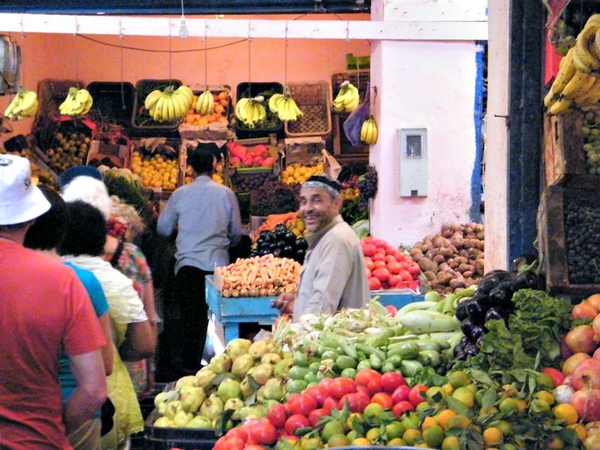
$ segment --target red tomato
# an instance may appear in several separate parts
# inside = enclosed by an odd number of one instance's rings
[[[375,377],[368,381],[367,387],[371,396],[379,392],[381,392],[382,388],[381,387],[381,377]]]
[[[397,248],[391,245],[386,245],[386,253],[389,255],[395,255],[397,252],[398,251]]]
[[[331,378],[322,378],[324,379],[320,380],[317,386],[320,388],[325,397],[329,397],[330,395],[330,390],[331,384],[334,380]]]
[[[348,408],[351,412],[355,412],[362,413],[367,405],[370,403],[370,396],[362,392],[356,392],[344,395],[339,401],[338,409],[341,410],[346,402],[348,403]]]
[[[373,271],[379,268],[383,268],[387,267],[387,263],[383,260],[378,260],[373,262]]]
[[[258,444],[263,444],[270,445],[276,442],[277,438],[277,431],[275,427],[268,421],[253,425],[250,429],[250,437],[252,441]]]
[[[419,264],[414,261],[410,261],[408,266],[407,269],[407,270],[413,277],[414,278],[420,274],[421,270]]]
[[[364,261],[366,269],[371,270],[373,270],[374,266],[374,263],[371,257],[364,256]]]
[[[391,317],[395,317],[395,316],[397,312],[397,308],[393,305],[386,305],[385,308],[391,316]],[[391,287],[391,284],[390,285]]]
[[[390,394],[389,394],[385,392],[378,392],[373,395],[370,400],[371,403],[377,403],[381,405],[385,408],[390,410],[393,406],[393,402]]]
[[[246,442],[248,438],[248,434],[247,430],[241,427],[234,427],[227,431],[226,436],[229,437],[237,437],[241,439],[245,442]]]
[[[244,450],[266,450],[266,448],[264,446],[256,444],[247,444],[244,448]]]
[[[396,251],[395,257],[398,262],[406,262],[408,258],[407,257],[404,253],[398,251],[397,253]]]
[[[285,432],[289,435],[295,435],[295,431],[300,428],[310,427],[310,422],[308,418],[302,415],[291,415],[286,421],[284,426]]]
[[[408,396],[411,389],[410,386],[409,386],[405,384],[400,386],[393,391],[392,395],[392,399],[395,404],[400,402],[403,401],[408,401]]]
[[[377,249],[376,246],[371,243],[363,243],[362,248],[364,256],[372,257],[375,253]]]
[[[403,282],[404,281],[413,281],[413,276],[407,271],[409,270],[401,270],[399,274],[397,275],[401,276]]]
[[[372,277],[372,273],[370,269],[365,269],[365,271],[367,279],[371,278]]]
[[[403,280],[401,276],[396,274],[392,275],[391,275],[387,283],[391,287],[397,287]]]
[[[309,413],[308,418],[310,423],[313,428],[317,428],[318,424],[322,418],[328,415],[327,411],[324,411],[326,410],[322,408],[318,408],[313,410]]]
[[[317,409],[318,405],[316,399],[310,395],[304,394],[300,394],[300,396],[291,402],[288,401],[289,407],[289,412],[293,415],[302,415],[307,417],[311,410]]]
[[[387,263],[387,267],[391,274],[398,274],[403,268],[402,262],[394,261],[393,262],[389,262]]]
[[[385,256],[385,260],[387,264],[388,264],[392,262],[397,262],[397,261],[394,255],[388,254]]]
[[[415,407],[411,402],[407,401],[402,401],[398,403],[397,403],[392,407],[392,411],[395,417],[400,417],[407,411],[412,411],[416,408]]]
[[[366,368],[358,370],[356,374],[354,379],[356,384],[366,386],[370,380],[370,379],[375,378],[379,378],[382,376],[377,370],[371,369]]]
[[[388,245],[387,242],[381,239],[373,239],[373,243],[377,248],[378,249],[383,249],[384,252]]]
[[[369,285],[369,289],[372,290],[380,290],[381,288],[381,283],[379,279],[373,276],[372,276],[368,279]]]
[[[338,401],[335,399],[331,397],[327,397],[323,403],[322,409],[326,411],[327,414],[330,414],[333,409],[338,409]]]
[[[415,407],[419,404],[425,401],[424,393],[428,390],[427,386],[421,384],[417,384],[411,388],[410,393],[409,391],[408,399]]]
[[[381,253],[375,253],[372,257],[372,259],[374,262],[381,261],[385,262],[385,254]]]
[[[406,385],[406,381],[402,374],[398,372],[385,372],[381,377],[381,386],[385,392],[392,393],[399,387],[403,385]]]
[[[288,413],[284,404],[278,403],[274,403],[269,409],[267,414],[267,418],[272,425],[278,428],[282,428],[284,425],[288,417]]]
[[[356,387],[353,379],[345,377],[337,377],[332,381],[330,389],[330,396],[335,399],[338,400],[346,394],[356,392]]]
[[[325,392],[325,389],[317,385],[318,386],[310,386],[306,388],[303,392],[303,394],[308,395],[312,397],[316,400],[318,407],[322,406],[324,401],[327,396]]]
[[[214,450],[242,450],[246,447],[246,442],[239,438],[234,436],[228,437],[230,436],[224,436],[219,438],[215,444]]]
[[[389,270],[385,267],[380,267],[382,268],[377,268],[372,272],[374,277],[375,277],[381,281],[382,283],[389,280],[390,274]],[[412,276],[411,279],[412,281]]]

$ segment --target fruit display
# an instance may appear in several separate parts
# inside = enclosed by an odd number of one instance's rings
[[[595,254],[591,254],[586,250],[589,248],[596,248],[600,244],[598,233],[600,230],[600,207],[597,205],[582,203],[571,199],[564,207],[565,242],[569,282],[573,284],[600,284],[600,275],[596,269],[596,265],[600,262]]]
[[[369,200],[374,198],[377,192],[378,184],[378,176],[376,168],[370,165],[367,168],[365,173],[359,177],[358,185],[359,195],[358,205],[359,209],[363,211],[367,211],[369,207]]]
[[[273,155],[272,147],[262,144],[251,146],[247,146],[234,141],[227,144],[230,156],[229,161],[230,167],[239,168],[271,168],[276,162],[275,158]]]
[[[258,418],[267,416],[268,405],[283,400],[282,374],[286,366],[282,350],[269,338],[253,341],[240,338],[229,341],[224,352],[211,358],[209,364],[199,370],[196,374],[183,377],[177,380],[172,389],[161,392],[154,398],[157,414],[153,423],[154,427],[196,428],[218,430],[225,426],[231,427],[252,418]]]
[[[304,114],[298,107],[295,101],[292,97],[288,88],[286,87],[283,94],[277,93],[272,95],[269,100],[268,103],[269,110],[282,121],[295,121],[300,116]]]
[[[179,121],[184,118],[192,106],[194,97],[193,91],[187,86],[182,85],[177,88],[170,86],[164,89],[156,89],[150,92],[145,98],[144,103],[144,107],[155,121],[160,122]]]
[[[299,237],[284,224],[280,222],[273,231],[263,230],[258,233],[258,237],[252,248],[250,256],[261,256],[271,254],[277,257],[290,258],[301,264],[304,262],[305,253],[308,247],[308,243],[303,237]]]
[[[267,110],[264,103],[265,97],[260,95],[252,98],[242,98],[237,101],[235,108],[235,115],[238,121],[250,129],[257,128],[265,128],[264,124],[267,122]]]
[[[242,172],[236,170],[230,177],[233,190],[237,193],[248,193],[259,188],[268,180],[277,180],[277,176],[271,172],[252,172],[250,171]]]
[[[588,173],[592,175],[600,175],[600,108],[597,104],[586,109],[584,113],[582,130],[583,144],[583,149],[586,155],[586,160]]]
[[[485,236],[483,224],[469,223],[462,225],[443,225],[437,234],[428,236],[414,244],[410,251],[411,257],[418,263],[431,288],[439,292],[448,293],[477,283],[484,273],[484,240]]]
[[[90,110],[93,104],[93,99],[88,90],[81,88],[80,90],[76,87],[71,87],[64,101],[59,106],[59,111],[62,115],[69,116],[82,116],[87,114]]]
[[[305,226],[304,220],[300,217],[296,211],[292,212],[279,214],[274,214],[267,216],[266,220],[260,225],[256,231],[257,232],[257,236],[255,236],[255,240],[258,238],[258,234],[263,231],[274,231],[278,225],[282,224],[297,237],[304,236]]]
[[[335,111],[340,113],[342,112],[351,113],[358,107],[360,99],[359,98],[359,91],[353,84],[346,80],[340,84],[340,88],[334,99],[332,104]]]
[[[281,173],[281,182],[288,184],[296,184],[294,183],[303,184],[310,176],[324,173],[324,164],[318,157],[315,164],[308,164],[295,163],[287,165]]]
[[[58,131],[51,142],[51,146],[44,152],[50,161],[50,167],[59,174],[70,167],[85,164],[89,150],[91,139],[88,133],[73,131],[65,131]]]
[[[33,180],[35,184],[42,184],[50,186],[57,190],[58,190],[58,186],[56,177],[51,172],[49,168],[38,158],[34,154],[31,149],[25,148],[18,152],[10,152],[10,154],[17,154],[29,160],[30,164],[32,180]],[[0,147],[0,154],[7,154],[6,148]]]
[[[269,103],[273,95],[280,94],[284,92],[283,86],[279,83],[261,83],[253,82],[251,83],[239,83],[237,87],[237,97],[234,109],[236,131],[241,130],[252,130],[256,131],[265,130],[276,130],[281,129],[282,123],[277,114],[274,114],[269,107]]]
[[[561,61],[559,71],[543,101],[548,113],[553,115],[565,113],[572,107],[584,108],[596,104],[600,99],[600,79],[595,75],[600,68],[600,41],[597,37],[597,31],[600,27],[600,14],[593,14],[587,21],[582,31],[578,34],[574,47],[570,48]]]
[[[179,171],[178,166],[177,151],[169,145],[159,145],[154,148],[154,151],[150,150],[141,142],[139,145],[135,144],[131,154],[130,167],[131,171],[136,175],[138,175],[143,185],[147,188],[160,188],[168,190],[173,190],[177,188]]]
[[[250,206],[249,211],[252,216],[268,216],[272,214],[281,214],[298,210],[299,204],[298,200],[300,185],[296,184],[291,186],[280,181],[267,179],[259,188],[250,192]]]
[[[39,105],[36,91],[31,91],[24,89],[19,89],[15,96],[4,111],[4,115],[7,119],[15,121],[16,120],[21,120],[26,118],[33,117],[37,114]]]
[[[226,126],[228,123],[228,110],[230,99],[230,94],[227,90],[211,92],[212,100],[212,109],[208,108],[207,104],[210,104],[210,100],[206,97],[200,102],[200,95],[193,94],[193,99],[192,106],[185,117],[184,123],[188,125],[205,126],[217,122]],[[206,95],[204,91],[202,95]]]
[[[215,282],[220,288],[222,297],[255,297],[276,296],[284,292],[295,292],[301,268],[300,264],[291,258],[277,257],[270,253],[264,255],[241,259],[225,267],[217,267],[215,271]]]
[[[360,134],[360,141],[370,145],[376,144],[378,137],[378,127],[376,122],[372,114],[371,114],[367,120],[362,123]]]
[[[402,252],[381,239],[376,239],[371,236],[361,240],[361,247],[364,255],[364,259],[369,286],[370,290],[375,290],[399,288],[418,287],[419,282],[413,283],[418,277],[421,272],[419,265],[408,255]]]

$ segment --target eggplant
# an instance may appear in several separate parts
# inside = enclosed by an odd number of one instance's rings
[[[468,300],[464,300],[457,305],[455,312],[455,316],[460,322],[468,317],[467,304]]]
[[[300,237],[296,239],[295,244],[296,248],[300,249],[305,250],[308,248],[308,244],[305,238]]]
[[[480,294],[486,297],[492,289],[498,286],[501,280],[495,276],[491,276],[491,277],[483,279],[479,282],[477,286],[476,295]]]
[[[478,339],[480,337],[485,334],[485,329],[481,326],[474,326],[471,330],[471,339],[476,342]]]
[[[476,341],[475,344],[477,348],[481,348],[481,347],[483,344],[485,336],[485,334],[484,334],[480,336],[479,336]]]
[[[481,279],[481,281],[491,277],[495,277],[499,279],[497,280],[503,281],[509,279],[511,275],[509,271],[498,269],[497,270],[493,270],[486,273]]]
[[[499,319],[506,320],[508,316],[506,313],[507,312],[503,313],[500,307],[492,307],[486,312],[485,317],[485,322],[489,321],[490,320],[497,320]]]
[[[514,258],[511,264],[511,272],[520,272],[522,267],[531,265],[537,260],[537,255],[531,254],[527,254]]]
[[[479,325],[484,323],[485,310],[482,306],[478,300],[468,299],[467,309],[469,318],[474,325]]]
[[[492,305],[499,306],[507,304],[511,301],[513,293],[510,282],[506,283],[502,283],[491,291],[489,294],[490,300]]]
[[[285,243],[291,244],[289,245],[295,244],[296,240],[297,239],[295,234],[293,232],[289,231],[287,231],[284,237],[284,240],[287,242]]]
[[[466,356],[476,356],[479,352],[479,351],[478,347],[474,344],[469,344],[471,345],[466,346],[464,350]]]
[[[463,320],[460,324],[460,328],[464,335],[469,337],[471,334],[474,325],[471,319],[468,318]]]

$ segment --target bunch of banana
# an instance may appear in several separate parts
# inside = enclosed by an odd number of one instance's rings
[[[78,116],[87,114],[90,110],[93,104],[93,99],[89,92],[85,89],[79,89],[75,87],[71,87],[66,98],[59,106],[59,110],[62,115],[71,116]]]
[[[259,123],[266,119],[266,111],[265,106],[261,103],[265,101],[263,96],[259,96],[252,98],[242,98],[236,103],[235,112],[236,118],[250,128],[254,128]]]
[[[370,145],[374,145],[377,141],[378,137],[378,126],[372,114],[368,119],[362,123],[360,134],[360,141]]]
[[[214,100],[212,92],[207,88],[198,98],[197,102],[195,106],[195,110],[200,114],[204,115],[213,114],[214,112]]]
[[[350,113],[358,106],[359,102],[359,92],[357,88],[352,84],[348,81],[344,81],[340,86],[340,90],[333,101],[333,106],[335,111],[340,112],[346,112]]]
[[[192,106],[193,102],[193,91],[187,86],[183,85],[176,89],[170,86],[163,90],[155,90],[149,93],[144,102],[144,106],[148,111],[150,115],[154,120],[159,122],[170,121],[178,121],[184,118]]]
[[[36,91],[29,91],[24,89],[20,89],[6,109],[3,115],[10,120],[19,120],[35,116],[38,110],[38,99]]]
[[[575,67],[582,72],[587,74],[598,71],[600,67],[600,14],[593,14],[587,21],[583,29],[576,38],[575,49],[573,60]]]
[[[282,121],[295,121],[300,116],[304,114],[298,107],[296,103],[287,90],[283,95],[279,93],[272,95],[269,101],[269,109],[274,114]]]

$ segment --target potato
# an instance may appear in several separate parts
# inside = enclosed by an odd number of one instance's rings
[[[445,261],[445,260],[444,256],[440,254],[436,254],[433,258],[433,261],[439,264]]]
[[[453,278],[448,282],[449,286],[453,289],[463,288],[465,287],[465,283],[463,279],[457,278]]]
[[[437,275],[435,272],[431,271],[425,271],[423,274],[428,281],[433,281],[437,280]]]

